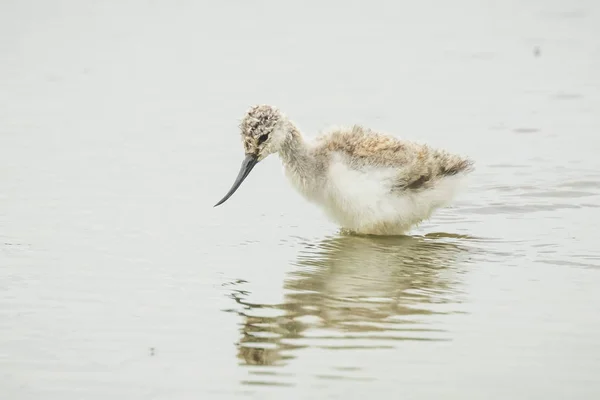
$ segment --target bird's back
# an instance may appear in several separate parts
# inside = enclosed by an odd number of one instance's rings
[[[397,169],[397,180],[395,188],[414,190],[428,187],[439,179],[461,173],[469,173],[472,169],[472,162],[468,159],[440,150],[434,149],[426,145],[406,140],[401,140],[392,136],[376,132],[356,125],[350,128],[340,128],[331,130],[318,138],[315,151],[323,158],[331,157],[332,154],[341,154],[348,160],[349,166],[358,170],[371,167],[392,168]]]

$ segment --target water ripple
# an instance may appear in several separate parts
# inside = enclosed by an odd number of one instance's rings
[[[294,264],[294,268],[284,283],[285,300],[278,304],[264,304],[251,302],[252,292],[243,289],[245,280],[237,280],[229,295],[237,304],[226,312],[235,312],[240,318],[240,337],[237,343],[238,358],[242,364],[252,366],[285,366],[301,355],[303,349],[310,348],[332,351],[354,351],[360,349],[388,349],[396,347],[398,343],[409,341],[428,343],[451,340],[451,336],[436,320],[461,312],[462,292],[460,288],[460,276],[455,270],[456,260],[469,254],[469,249],[458,243],[459,238],[441,233],[428,237],[384,237],[380,238],[340,235],[317,242],[307,241]],[[246,380],[243,384],[272,385],[275,380]],[[335,373],[320,375],[334,379],[346,379],[342,369]]]

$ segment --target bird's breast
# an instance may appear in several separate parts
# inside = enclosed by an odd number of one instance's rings
[[[322,197],[323,192],[321,179],[316,174],[312,175],[308,174],[304,171],[284,165],[284,173],[288,180],[294,188],[296,190],[304,197],[308,200],[314,202],[318,202]]]

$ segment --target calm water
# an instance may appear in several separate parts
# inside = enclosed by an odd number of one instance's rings
[[[389,1],[351,2],[176,2],[8,1],[0,4],[0,398],[5,399],[105,399],[294,398],[595,399],[600,398],[600,254],[597,235],[600,218],[600,4],[596,1],[422,2],[400,5]],[[243,156],[236,126],[249,104],[275,103],[309,135],[332,124],[358,123],[471,156],[478,164],[469,186],[456,202],[404,238],[347,237],[287,185],[275,156],[256,168],[233,198],[219,209],[211,207],[229,189]]]

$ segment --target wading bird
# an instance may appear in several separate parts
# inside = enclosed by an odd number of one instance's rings
[[[329,217],[343,229],[360,234],[383,235],[403,235],[413,226],[430,217],[435,210],[446,205],[451,201],[465,176],[474,169],[471,160],[420,144],[399,139],[358,126],[332,129],[309,142],[291,120],[275,107],[267,105],[255,105],[247,111],[240,126],[243,145],[246,155],[237,178],[228,193],[215,206],[222,204],[231,197],[257,163],[274,153],[278,153],[283,163],[285,174],[291,183],[305,198],[321,207]]]

